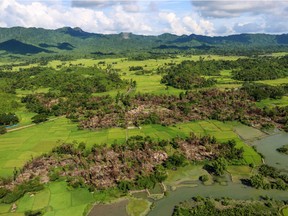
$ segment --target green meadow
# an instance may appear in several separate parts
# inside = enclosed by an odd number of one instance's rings
[[[72,190],[68,188],[66,182],[54,182],[46,186],[44,190],[36,193],[27,193],[20,199],[15,203],[17,207],[16,212],[12,213],[10,212],[12,205],[4,204],[0,204],[0,215],[7,216],[24,216],[26,211],[30,210],[34,211],[38,210],[45,209],[46,213],[45,212],[44,216],[76,216],[83,215],[83,213],[86,209],[88,204],[95,202],[95,196],[86,189],[81,188]]]
[[[167,127],[159,125],[145,125],[140,129],[136,128],[127,130],[122,128],[118,128],[104,129],[92,131],[86,130],[78,130],[77,125],[72,123],[65,118],[60,118],[55,120],[26,128],[18,131],[10,132],[1,136],[0,143],[0,170],[1,176],[8,176],[12,174],[14,167],[18,168],[24,165],[29,160],[36,156],[49,151],[61,142],[71,142],[75,141],[80,142],[85,142],[88,146],[92,146],[94,144],[101,144],[124,143],[126,138],[137,135],[148,136],[154,139],[170,139],[177,136],[182,137],[188,136],[192,132],[198,135],[204,135],[208,134],[216,137],[219,141],[224,142],[230,139],[235,139],[237,143],[237,147],[243,147],[245,151],[244,156],[246,162],[248,163],[261,164],[261,157],[249,146],[244,143],[233,130],[235,126],[240,124],[233,122],[224,123],[216,121],[205,121],[182,123],[172,126]]]
[[[284,96],[280,99],[269,99],[271,98],[262,100],[259,102],[257,102],[257,106],[262,107],[262,108],[266,106],[270,107],[277,106],[288,106],[288,96]]]

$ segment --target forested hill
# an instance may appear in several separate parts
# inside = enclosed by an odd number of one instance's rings
[[[150,36],[136,35],[131,33],[109,34],[111,35],[90,33],[84,31],[79,28],[74,28],[66,27],[54,30],[50,30],[39,28],[32,28],[14,27],[12,28],[0,28],[0,55],[33,55],[41,53],[44,55],[67,54],[104,55],[112,55],[142,53],[156,53],[177,54],[178,52],[195,53],[201,53],[234,54],[258,54],[279,51],[288,51],[288,34],[277,35],[259,34],[245,34],[225,36],[218,36],[214,37],[195,35],[195,34],[179,36],[167,33],[157,36]]]

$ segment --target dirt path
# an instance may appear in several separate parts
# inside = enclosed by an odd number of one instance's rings
[[[8,128],[7,133],[16,131],[31,127],[38,125],[40,124],[37,124],[33,123],[28,125],[27,125],[11,129],[9,129]],[[48,122],[56,120],[60,118],[66,117],[64,116],[59,116],[61,117],[56,117],[48,120],[45,122]],[[39,123],[41,124],[45,123],[44,121],[43,123]]]

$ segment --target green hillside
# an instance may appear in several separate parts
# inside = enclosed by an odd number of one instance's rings
[[[244,34],[236,35],[211,37],[192,34],[179,36],[167,33],[157,36],[152,36],[136,35],[131,33],[109,34],[103,34],[89,33],[84,31],[79,28],[74,28],[66,27],[54,30],[38,28],[32,28],[14,27],[12,28],[0,28],[0,52],[5,54],[18,54],[22,55],[44,53],[48,55],[55,54],[69,54],[78,53],[82,55],[106,55],[133,54],[138,53],[145,54],[176,54],[180,52],[185,52],[191,54],[200,53],[204,52],[214,54],[251,54],[260,54],[263,52],[288,51],[288,34],[277,35],[259,34]]]

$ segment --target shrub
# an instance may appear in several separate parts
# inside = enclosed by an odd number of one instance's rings
[[[0,126],[0,134],[5,134],[7,131],[5,127],[6,126]]]

